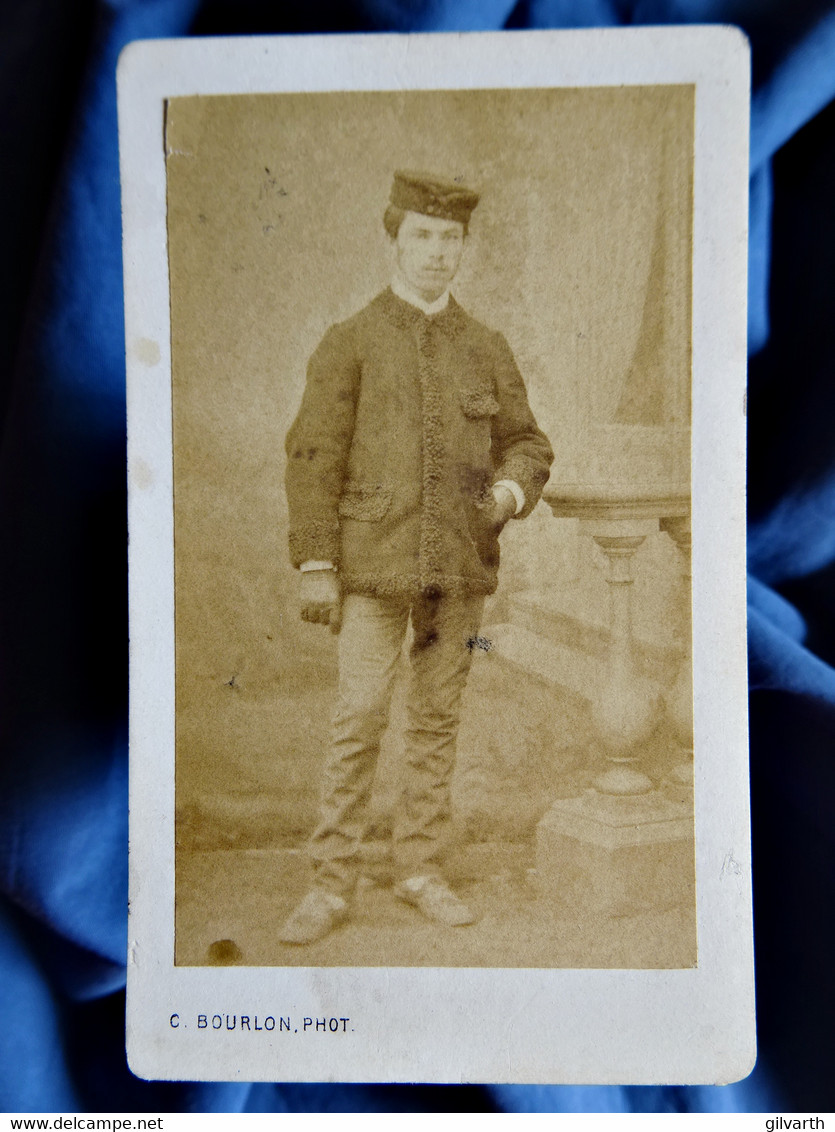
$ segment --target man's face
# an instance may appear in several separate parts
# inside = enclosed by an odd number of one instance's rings
[[[464,244],[464,225],[459,222],[407,211],[394,241],[397,266],[405,282],[427,302],[432,302],[443,294],[456,274],[462,256]]]

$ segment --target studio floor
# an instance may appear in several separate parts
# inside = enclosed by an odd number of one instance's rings
[[[419,912],[397,899],[389,886],[364,879],[359,883],[350,920],[323,940],[301,947],[278,943],[278,928],[310,884],[310,868],[304,851],[283,849],[247,849],[181,850],[178,856],[176,899],[176,961],[178,965],[301,966],[433,966],[674,969],[693,966],[694,912],[692,904],[626,916],[592,914],[557,897],[540,895],[530,853],[522,846],[492,854],[482,851],[478,870],[470,869],[470,879],[457,879],[455,887],[480,918],[472,926],[453,928],[428,922]]]

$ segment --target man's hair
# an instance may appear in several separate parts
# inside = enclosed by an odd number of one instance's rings
[[[407,211],[395,205],[389,204],[386,208],[383,218],[383,224],[387,233],[392,240],[396,239],[403,220]],[[468,223],[463,221],[463,234],[466,238],[468,234]]]

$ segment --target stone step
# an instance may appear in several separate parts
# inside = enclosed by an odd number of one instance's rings
[[[528,591],[511,594],[508,600],[511,623],[526,631],[533,633],[570,655],[580,671],[585,671],[589,660],[595,660],[599,666],[605,664],[611,645],[611,633],[605,618],[605,611],[569,610],[570,595],[565,595],[559,602],[549,595]],[[634,654],[641,676],[659,683],[666,683],[671,671],[675,671],[683,655],[682,649],[674,646],[667,646],[636,636],[633,640]]]
[[[539,633],[513,623],[500,623],[482,629],[482,638],[489,640],[489,649],[492,656],[517,673],[558,689],[580,702],[595,703],[605,694],[608,675],[605,656],[601,658],[553,641]],[[649,693],[662,692],[668,682],[669,670],[662,670],[658,673],[640,672]]]
[[[584,701],[594,701],[605,678],[605,668],[599,659],[554,642],[535,632],[512,622],[485,627],[480,634],[490,642],[490,654],[517,673],[557,688]]]

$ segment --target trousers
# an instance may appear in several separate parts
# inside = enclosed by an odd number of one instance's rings
[[[338,695],[330,748],[325,767],[321,814],[309,846],[318,884],[344,896],[352,891],[359,874],[362,843],[367,830],[369,805],[383,735],[387,727],[397,666],[411,615],[413,639],[409,652],[406,725],[400,789],[393,825],[393,860],[399,878],[440,873],[450,822],[450,781],[454,767],[461,698],[471,666],[474,640],[481,622],[484,597],[423,597],[410,601],[349,594],[345,596],[338,648]]]

